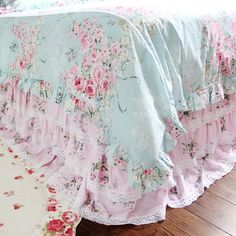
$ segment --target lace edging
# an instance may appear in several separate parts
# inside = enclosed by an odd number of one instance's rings
[[[122,225],[127,224],[140,225],[154,223],[161,221],[165,219],[166,207],[163,206],[163,209],[159,209],[156,213],[152,215],[148,215],[135,218],[126,219],[119,217],[113,217],[108,218],[101,214],[93,212],[93,213],[87,209],[82,207],[80,210],[80,215],[84,218],[89,220],[94,221],[100,224],[109,225]]]
[[[236,160],[233,162],[231,162],[225,163],[225,167],[223,171],[221,172],[213,173],[215,174],[205,176],[205,180],[204,185],[201,185],[201,188],[196,189],[196,191],[191,192],[188,196],[183,199],[175,201],[171,201],[169,200],[167,205],[172,208],[183,208],[191,204],[204,194],[205,190],[205,188],[209,188],[214,182],[220,179],[224,176],[231,172],[231,171],[234,167]]]

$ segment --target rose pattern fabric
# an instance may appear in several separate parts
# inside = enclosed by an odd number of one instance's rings
[[[105,1],[103,0],[36,0],[32,1],[28,0],[29,1],[19,0],[14,0],[10,1],[4,1],[7,3],[2,5],[0,1],[0,6],[6,13],[6,10],[11,11],[22,11],[40,9],[44,9],[56,7],[75,6],[79,6],[79,4],[92,2],[101,1]]]
[[[60,200],[54,188],[44,184],[44,174],[39,173],[32,171],[25,161],[10,148],[0,139],[0,153],[1,158],[0,160],[2,168],[6,168],[10,171],[9,176],[11,178],[5,190],[5,186],[0,185],[1,204],[0,204],[3,214],[0,214],[0,234],[5,235],[12,235],[16,232],[14,230],[17,226],[18,233],[24,235],[43,236],[53,236],[58,235],[71,236],[75,235],[77,226],[81,219],[79,215],[69,209],[64,201]],[[28,195],[32,196],[32,191],[36,191],[38,195],[34,197],[39,199],[43,209],[39,206],[33,206],[38,203],[21,197],[21,191],[25,191],[22,196]],[[28,220],[32,215],[29,216],[24,213],[29,212],[29,207],[31,214],[34,212],[36,220]],[[28,180],[28,175],[35,180],[30,183]],[[15,217],[15,221],[11,221],[11,217]],[[23,218],[19,221],[18,221],[19,217]],[[9,229],[13,227],[13,231]],[[8,165],[11,164],[14,168]],[[15,174],[20,173],[20,176]],[[9,209],[7,208],[12,208],[13,210]]]
[[[155,222],[164,218],[166,205],[182,206],[196,199],[203,190],[208,185],[231,169],[233,160],[225,163],[221,170],[216,160],[221,160],[218,154],[221,150],[220,142],[233,148],[234,138],[229,129],[231,123],[232,131],[235,125],[230,116],[234,117],[235,85],[234,81],[235,35],[235,16],[230,14],[226,15],[219,14],[187,19],[164,14],[147,7],[145,11],[138,7],[121,7],[117,5],[110,7],[103,4],[97,11],[92,6],[61,13],[53,9],[27,16],[27,12],[6,14],[0,17],[0,27],[4,30],[0,38],[0,103],[1,135],[11,141],[12,148],[18,147],[32,167],[26,171],[32,175],[40,170],[49,186],[49,192],[53,194],[57,193],[66,199],[70,208],[78,210],[83,217],[106,224],[138,224]],[[45,229],[70,235],[71,229],[64,224],[76,218],[70,211],[66,214],[50,221]],[[220,139],[204,143],[193,135],[205,135],[209,124]],[[52,214],[58,211],[58,207],[53,198],[46,208]],[[182,197],[185,193],[184,184],[189,187],[189,193],[194,193],[187,201]],[[206,177],[213,168],[216,165],[217,175],[206,181]],[[224,150],[224,161],[232,154]],[[143,207],[146,201],[150,203],[148,207]],[[228,136],[230,143],[223,142]],[[209,161],[209,169],[204,165]]]

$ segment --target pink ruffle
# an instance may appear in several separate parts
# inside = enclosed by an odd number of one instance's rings
[[[172,207],[183,207],[188,205],[197,199],[201,195],[204,193],[204,188],[209,186],[216,180],[227,174],[233,167],[236,160],[236,111],[232,111],[222,116],[219,116],[217,120],[212,120],[199,128],[194,129],[194,131],[181,135],[178,139],[177,145],[173,151],[169,154],[174,165],[173,173],[174,183],[174,187],[170,188],[168,199],[168,205]],[[204,116],[196,115],[196,119],[200,119]],[[213,112],[218,113],[217,109]]]
[[[1,135],[8,139],[10,144],[20,152],[24,152],[27,162],[36,169],[40,169],[46,175],[47,183],[53,184],[62,197],[68,198],[68,203],[75,211],[79,210],[82,217],[105,224],[144,224],[159,221],[165,218],[166,206],[181,207],[188,205],[199,197],[204,191],[204,187],[209,187],[215,180],[220,178],[231,170],[236,160],[236,110],[233,104],[236,104],[236,98],[233,94],[230,99],[231,104],[229,107],[227,99],[204,110],[186,115],[180,114],[181,121],[189,132],[178,136],[176,147],[170,154],[174,167],[168,183],[156,191],[144,194],[129,187],[127,174],[118,166],[111,166],[103,159],[103,164],[109,178],[106,184],[96,183],[91,175],[94,162],[99,161],[100,155],[105,150],[94,150],[92,146],[93,136],[102,131],[83,120],[78,114],[66,114],[62,106],[45,99],[17,90],[14,86],[2,89],[0,97],[1,119]],[[197,125],[192,127],[191,123],[197,121]],[[86,144],[82,148],[79,140]],[[228,110],[223,108],[228,106]],[[103,179],[104,175],[99,177]]]

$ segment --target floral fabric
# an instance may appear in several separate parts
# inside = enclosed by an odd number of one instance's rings
[[[56,7],[75,6],[80,4],[85,3],[100,1],[105,1],[103,0],[16,0],[15,1],[11,1],[8,5],[12,7],[15,11],[25,11],[39,9],[44,9]]]
[[[27,236],[60,236],[58,235],[70,236],[75,235],[76,227],[80,221],[80,216],[69,209],[65,203],[65,202],[58,199],[55,189],[44,184],[45,178],[44,174],[40,173],[35,173],[19,155],[18,155],[1,140],[0,141],[0,167],[1,173],[4,178],[0,185],[0,234],[5,235],[12,236],[16,234]]]
[[[175,187],[171,191],[180,193],[176,201],[184,199],[185,189],[177,185],[185,184],[177,179],[183,177],[183,172],[175,172],[182,160],[176,163],[170,151],[180,148],[183,158],[194,170],[194,178],[213,169],[214,163],[207,169],[196,160],[196,153],[205,143],[196,144],[201,140],[190,139],[196,130],[190,130],[181,118],[182,114],[192,114],[202,121],[207,118],[201,116],[201,111],[206,111],[210,106],[214,115],[209,119],[215,128],[221,125],[223,141],[230,124],[233,130],[235,124],[229,119],[235,115],[233,109],[222,115],[213,105],[227,102],[229,98],[234,102],[235,84],[235,14],[215,12],[207,15],[195,15],[191,17],[166,13],[150,6],[145,8],[123,6],[105,3],[86,5],[70,10],[66,8],[43,11],[11,13],[0,16],[0,28],[4,29],[0,37],[0,89],[1,93],[0,108],[2,135],[21,151],[27,162],[33,166],[34,171],[42,171],[46,177],[47,183],[57,190],[58,194],[66,199],[71,209],[79,210],[82,216],[106,224],[123,224],[127,223],[140,224],[158,221],[164,218],[170,188]],[[220,144],[216,139],[213,143],[212,159],[217,163],[216,153]],[[217,176],[221,176],[231,169],[233,161],[224,165]],[[206,135],[206,125],[204,122],[199,125],[202,135]],[[208,181],[191,187],[202,188],[212,181]],[[188,140],[180,141],[187,130]],[[231,154],[227,151],[223,158],[227,159]],[[183,178],[188,182],[188,174]]]

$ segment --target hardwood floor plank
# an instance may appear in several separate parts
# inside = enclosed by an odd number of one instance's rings
[[[234,168],[231,173],[228,174],[221,179],[215,182],[207,191],[214,194],[218,196],[235,205],[236,205],[236,187],[235,189],[236,183],[235,185],[236,179],[236,168]]]
[[[236,206],[213,194],[209,192],[204,192],[206,193],[195,202],[189,206],[184,209],[186,209],[192,213],[214,225],[220,229],[232,235],[236,235]]]
[[[118,226],[106,226],[94,223],[91,222],[83,219],[77,229],[77,236],[138,236],[142,235],[143,236],[156,236],[154,235],[161,236],[174,236],[177,234],[173,234],[167,231],[160,226],[155,228],[156,224],[152,224],[139,226],[130,225]],[[183,234],[179,234],[177,235],[181,235]]]
[[[227,186],[220,182],[221,183],[217,183],[210,187],[207,191],[231,203],[232,204],[236,205],[236,189],[233,190],[231,187],[227,187]],[[236,185],[234,179],[234,183],[230,181],[232,184]],[[233,188],[233,185],[232,186]]]
[[[138,226],[127,225],[125,226],[106,226],[93,223],[85,220],[79,225],[77,234],[80,236],[111,236],[159,236],[227,236],[230,235],[222,231],[213,225],[188,211],[184,209],[168,209],[167,214],[166,220],[160,223]],[[94,231],[90,229],[97,229]]]
[[[169,229],[173,230],[171,231],[174,235],[181,235],[202,236],[228,236],[228,234],[222,231],[213,225],[199,217],[188,211],[184,209],[169,209],[167,212],[166,220],[161,224],[164,229],[171,230]],[[181,229],[185,234],[174,234],[175,233],[177,228]]]
[[[234,166],[233,170],[228,174],[234,177],[235,179],[236,177],[236,164],[235,167]]]

